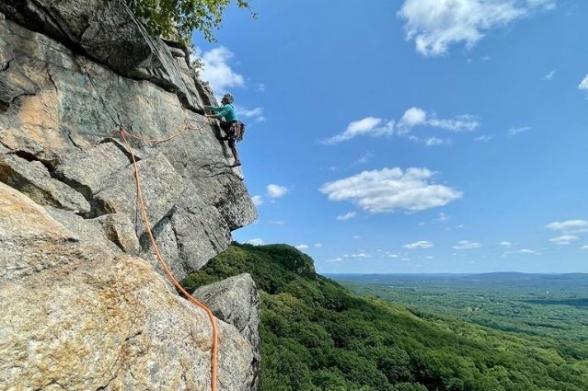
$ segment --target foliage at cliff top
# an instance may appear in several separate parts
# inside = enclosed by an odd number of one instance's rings
[[[126,0],[133,11],[145,24],[151,34],[166,37],[180,36],[183,41],[190,42],[192,31],[200,30],[209,41],[214,39],[213,31],[221,24],[223,14],[227,6],[234,2],[241,8],[249,8],[248,0]]]
[[[446,320],[430,315],[413,313],[404,307],[369,298],[357,297],[337,283],[314,273],[310,258],[292,247],[284,245],[256,246],[235,244],[208,263],[203,270],[187,278],[183,283],[190,289],[244,272],[250,272],[261,291],[262,305],[261,343],[262,367],[260,390],[275,391],[303,390],[466,391],[582,391],[588,389],[588,365],[586,361],[562,351],[551,341],[515,335],[455,320]]]

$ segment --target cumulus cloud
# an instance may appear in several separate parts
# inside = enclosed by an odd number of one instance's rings
[[[435,245],[431,242],[427,241],[417,241],[417,242],[406,244],[403,247],[407,249],[425,249],[433,247]]]
[[[588,91],[588,75],[586,75],[586,76],[579,85],[578,87],[579,89],[584,91]]]
[[[560,245],[569,245],[573,242],[579,240],[579,237],[578,237],[574,235],[565,234],[567,235],[563,235],[549,239],[549,241],[555,244]]]
[[[297,249],[302,251],[305,250],[309,249],[309,246],[306,244],[300,244],[296,246]]]
[[[474,137],[474,141],[479,142],[486,142],[490,141],[495,137],[492,135],[482,135],[475,138]]]
[[[254,195],[252,198],[253,203],[257,206],[261,206],[263,203],[263,197],[259,195]]]
[[[500,244],[500,246],[507,247],[512,247],[513,245],[513,243],[509,241],[502,241],[498,244]]]
[[[515,255],[519,254],[526,255],[540,255],[540,253],[534,250],[526,248],[524,248],[520,249],[511,251],[508,251],[503,254],[503,257],[506,257],[510,255]]]
[[[425,168],[409,168],[405,171],[399,168],[385,168],[380,170],[364,171],[356,175],[324,184],[320,189],[322,193],[327,195],[330,201],[351,201],[362,209],[372,213],[392,212],[399,209],[411,211],[420,211],[445,205],[462,197],[462,192],[444,185],[434,184],[433,179],[434,173]]]
[[[398,14],[405,22],[406,39],[415,42],[417,52],[426,56],[444,55],[453,44],[464,43],[469,49],[483,38],[486,32],[494,28],[503,27],[536,11],[555,8],[556,0],[405,0]]]
[[[407,109],[399,122],[399,128],[407,128],[409,129],[413,127],[425,124],[427,119],[427,114],[423,109],[416,107],[412,107]]]
[[[264,240],[260,238],[255,238],[253,239],[247,240],[246,243],[249,244],[253,245],[258,246],[264,245]]]
[[[576,220],[572,220],[560,221],[552,222],[546,225],[546,228],[554,231],[571,234],[575,233],[588,232],[588,220],[574,219]]]
[[[287,187],[278,185],[276,184],[269,184],[266,189],[267,191],[267,196],[271,198],[280,198],[287,194],[288,190]]]
[[[373,137],[390,136],[394,133],[394,121],[385,122],[383,119],[369,116],[356,121],[351,122],[343,132],[325,140],[324,144],[336,144],[342,142],[347,141],[359,136],[369,136]]]
[[[400,120],[397,125],[398,133],[400,135],[409,133],[414,127],[422,126],[426,126],[435,128],[439,128],[455,132],[472,131],[479,127],[480,125],[479,121],[472,115],[466,114],[459,115],[453,118],[443,119],[437,117],[435,113],[427,113],[424,109],[417,107],[412,107],[407,109]]]
[[[477,249],[481,247],[480,243],[467,240],[462,240],[453,246],[453,249],[458,250],[468,250]]]
[[[261,122],[265,121],[266,119],[263,113],[263,108],[259,107],[257,107],[252,109],[246,108],[242,106],[236,105],[235,108],[239,116],[254,120],[254,121]]]
[[[452,118],[438,118],[435,113],[427,113],[424,109],[417,107],[411,107],[405,111],[398,123],[394,120],[386,120],[381,118],[370,116],[350,123],[344,131],[323,141],[324,144],[332,145],[351,140],[359,136],[382,137],[389,137],[395,134],[399,136],[405,136],[411,132],[414,127],[425,127],[445,129],[454,132],[458,132],[473,131],[479,127],[480,123],[474,116],[467,114],[459,115]],[[412,136],[411,141],[421,142],[428,146],[432,146],[450,143],[450,140],[445,140],[435,137],[422,139]]]
[[[232,52],[224,46],[219,46],[201,54],[197,53],[198,56],[203,65],[200,74],[201,79],[209,83],[215,95],[219,96],[226,92],[228,88],[241,87],[245,85],[245,81],[244,77],[236,72],[230,67],[229,62],[234,56]]]
[[[509,129],[508,131],[508,135],[512,137],[512,136],[516,136],[526,132],[532,129],[531,127],[527,126],[524,126],[520,127],[514,127]]]
[[[343,257],[344,258],[350,258],[354,259],[361,258],[368,258],[372,257],[368,254],[362,251],[358,251],[360,252],[356,252],[348,254],[344,254]]]
[[[430,137],[423,140],[424,145],[428,147],[445,145],[447,144],[451,144],[451,141],[447,139],[443,139],[436,137]]]
[[[342,215],[337,216],[336,219],[340,221],[346,221],[356,217],[357,213],[355,212],[349,212]]]

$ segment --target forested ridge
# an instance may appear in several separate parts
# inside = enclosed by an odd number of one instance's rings
[[[261,390],[367,390],[412,391],[436,390],[509,391],[583,391],[588,389],[588,363],[561,352],[551,343],[503,332],[456,320],[444,319],[431,315],[413,313],[404,307],[376,299],[356,296],[337,283],[315,273],[311,258],[292,247],[284,245],[257,246],[233,244],[228,250],[215,258],[201,271],[188,277],[183,283],[190,289],[244,272],[251,273],[261,291],[262,304],[261,345]]]

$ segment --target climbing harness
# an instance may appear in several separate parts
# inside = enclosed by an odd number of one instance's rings
[[[134,173],[138,206],[142,220],[147,232],[154,256],[157,260],[166,276],[180,294],[192,304],[205,311],[211,324],[212,331],[211,354],[211,390],[216,391],[218,379],[218,341],[219,337],[217,320],[210,308],[203,303],[196,299],[185,290],[175,277],[169,265],[162,256],[154,236],[150,222],[142,190],[141,179],[139,172],[139,167],[128,140],[128,136],[145,142],[146,139],[132,134],[120,127],[118,134],[122,141],[130,157],[131,155]],[[148,140],[152,143],[159,143],[168,141],[180,135],[182,131],[168,138],[160,140]]]

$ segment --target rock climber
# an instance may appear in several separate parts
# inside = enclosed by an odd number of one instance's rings
[[[233,154],[235,160],[233,166],[239,166],[241,165],[235,143],[236,141],[242,137],[242,123],[238,121],[235,109],[233,105],[234,99],[232,95],[227,93],[223,96],[220,106],[206,106],[213,114],[207,114],[207,117],[219,119],[221,128],[225,131],[226,136],[221,139],[228,141],[228,144]]]

